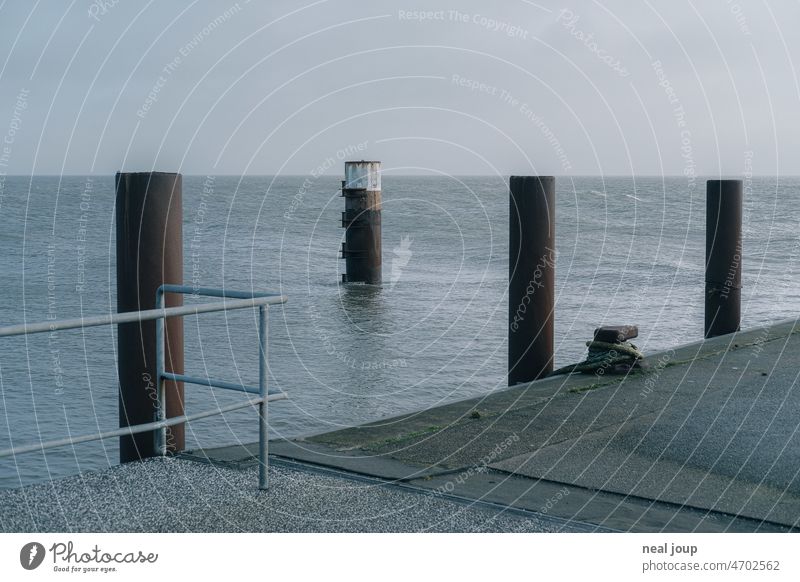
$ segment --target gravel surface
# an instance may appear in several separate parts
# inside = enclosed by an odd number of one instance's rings
[[[549,520],[539,520],[486,507],[466,504],[395,487],[293,468],[270,466],[270,491],[260,492],[257,488],[257,468],[237,469],[214,466],[182,459],[166,458],[122,465],[108,470],[71,477],[45,484],[0,491],[0,530],[7,532],[415,532],[536,532],[567,531],[564,527]]]

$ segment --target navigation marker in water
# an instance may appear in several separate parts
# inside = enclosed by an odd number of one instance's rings
[[[342,214],[342,226],[345,230],[345,241],[342,245],[341,253],[346,262],[346,273],[342,275],[342,282],[347,283],[358,282],[379,285],[382,281],[381,212],[381,190],[380,161],[345,161],[345,179],[342,183],[342,195],[345,199],[345,210]]]

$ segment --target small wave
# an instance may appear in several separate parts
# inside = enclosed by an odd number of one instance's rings
[[[633,199],[637,201],[642,201],[644,200],[634,195],[629,194],[625,194],[625,196]]]
[[[590,193],[601,196],[605,198],[607,196],[605,192],[603,192],[596,190],[590,190]]]

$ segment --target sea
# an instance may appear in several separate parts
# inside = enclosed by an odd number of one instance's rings
[[[272,308],[269,342],[270,385],[286,391],[291,399],[270,405],[271,438],[284,438],[329,431],[467,398],[487,395],[507,387],[508,277],[508,177],[387,175],[383,175],[383,286],[340,284],[344,263],[338,256],[342,241],[340,176],[183,176],[184,284],[238,290],[275,290],[289,297],[287,304]],[[703,331],[705,179],[701,177],[581,177],[557,177],[555,364],[561,366],[582,360],[595,326],[635,323],[640,329],[635,343],[647,354],[702,338]],[[6,176],[0,185],[0,326],[112,313],[116,310],[114,196],[114,176]],[[116,428],[117,424],[117,329],[108,326],[0,339],[0,449]],[[742,328],[754,327],[797,316],[800,311],[800,178],[748,177],[745,181]],[[257,319],[250,309],[185,318],[185,370],[191,375],[254,384],[258,375]],[[118,464],[117,438],[0,459],[0,488],[17,487]],[[258,436],[256,411],[247,409],[194,422],[186,428],[189,449],[253,442]],[[187,412],[203,412],[242,399],[242,393],[186,385]]]

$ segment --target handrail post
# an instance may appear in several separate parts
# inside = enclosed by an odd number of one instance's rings
[[[156,390],[157,405],[156,416],[157,421],[162,421],[166,418],[165,385],[165,380],[163,376],[165,360],[164,347],[164,318],[159,318],[155,320],[156,333]],[[165,426],[158,430],[156,437],[156,451],[159,456],[166,456],[167,450],[167,427]],[[164,292],[161,286],[157,289],[156,304],[156,308],[161,310],[164,306]]]
[[[261,401],[259,405],[259,489],[265,491],[268,487],[268,381],[269,377],[268,360],[268,327],[269,309],[267,305],[261,305],[259,309],[259,389]]]

